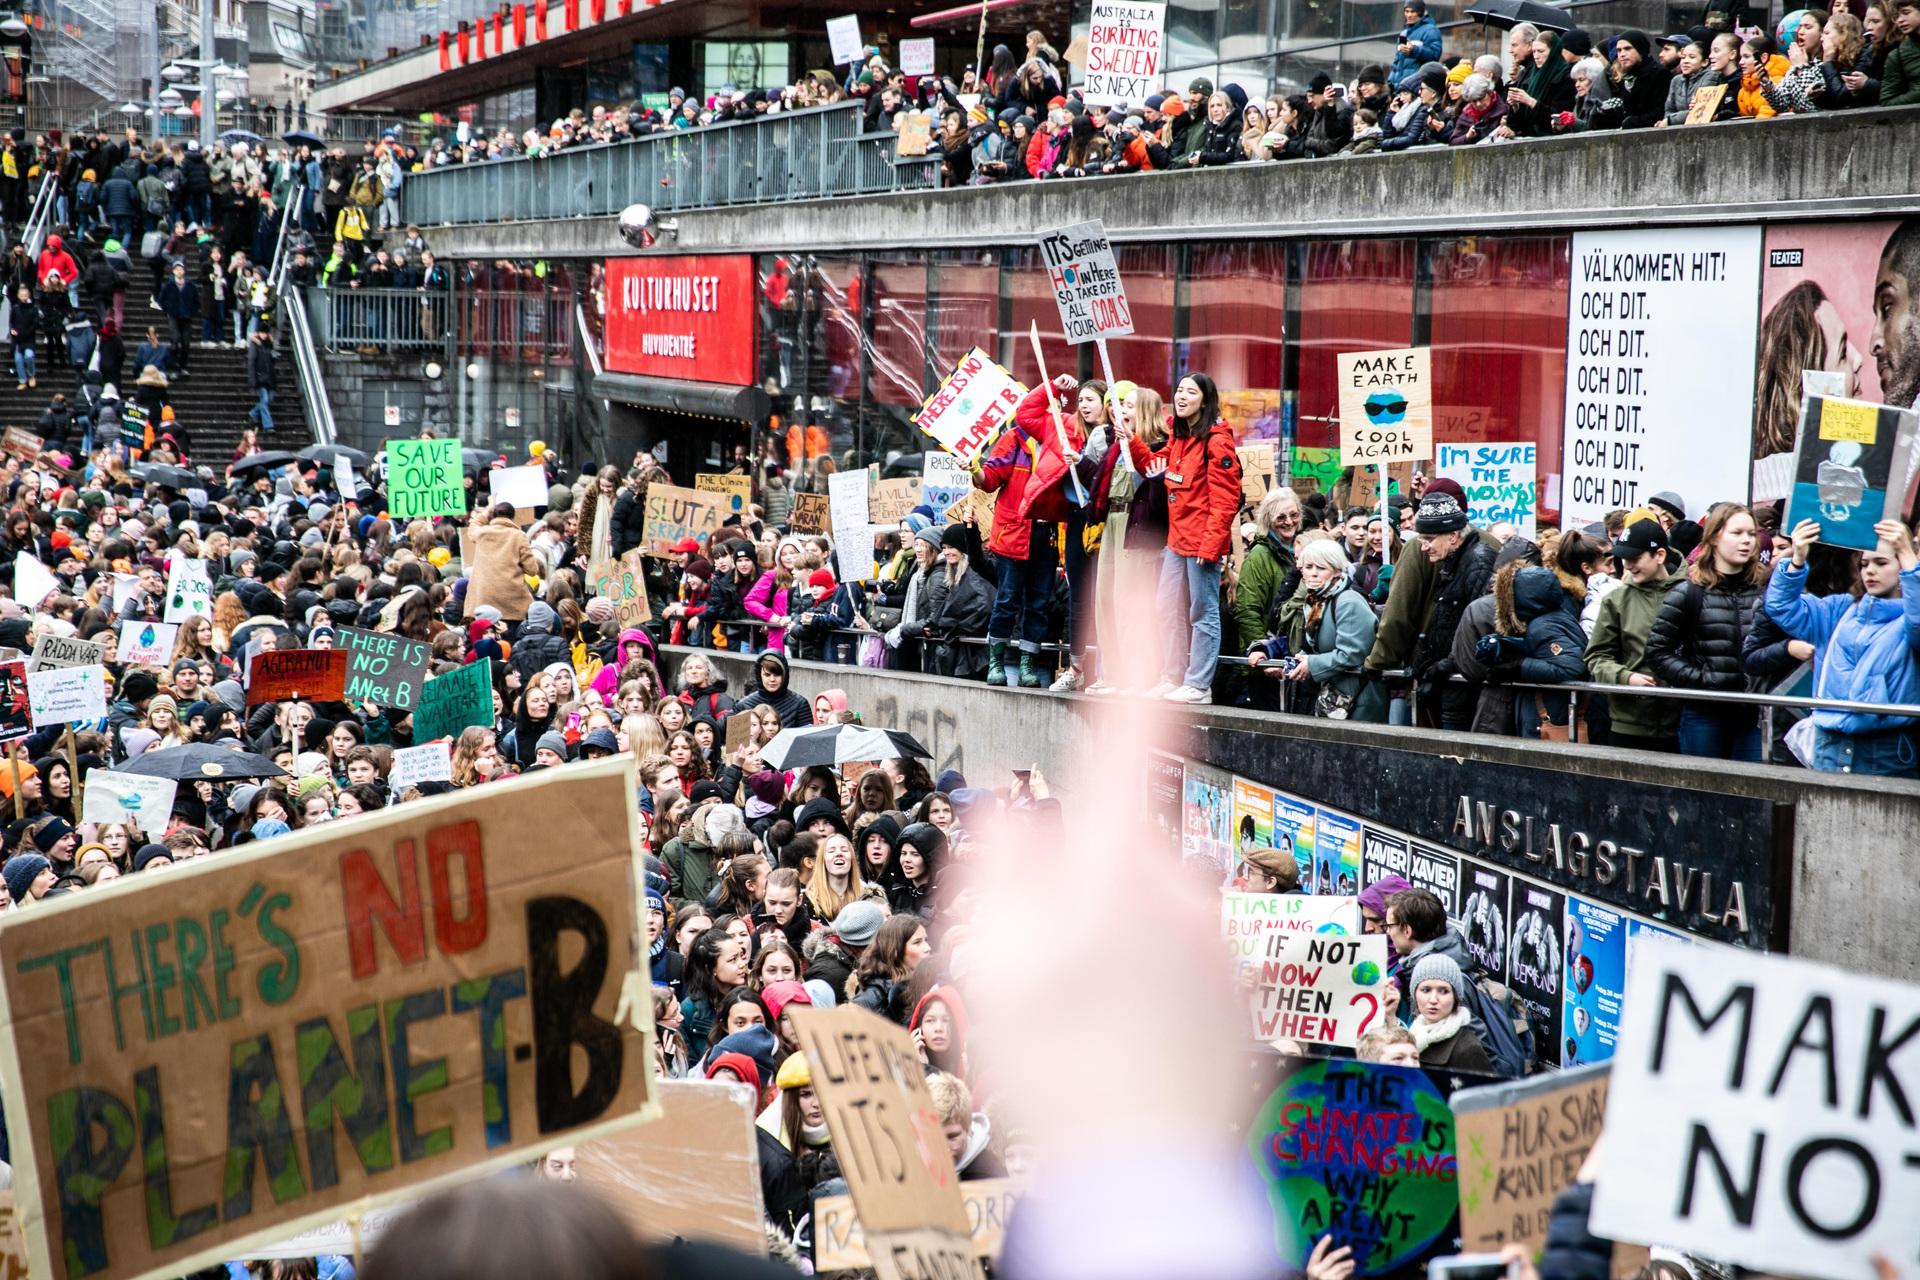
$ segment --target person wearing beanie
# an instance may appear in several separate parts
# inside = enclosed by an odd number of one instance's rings
[[[1488,592],[1500,543],[1488,533],[1471,525],[1464,512],[1465,494],[1458,482],[1444,477],[1428,480],[1416,511],[1415,536],[1406,540],[1393,565],[1388,596],[1364,670],[1371,674],[1406,668],[1414,669],[1420,682],[1423,711],[1436,712],[1435,721],[1464,730],[1470,725],[1480,686],[1449,681],[1453,637],[1468,604]],[[1353,712],[1356,719],[1380,721],[1385,710],[1363,696]]]
[[[115,701],[110,705],[107,724],[109,740],[120,748],[123,731],[134,725],[145,716],[150,702],[159,691],[158,681],[151,672],[136,669],[121,681]]]
[[[667,903],[661,890],[649,884],[645,890],[650,971],[652,984],[670,989],[678,999],[681,991],[685,960],[677,948],[670,946],[669,915]]]
[[[811,596],[799,604],[788,632],[787,647],[798,657],[852,665],[854,640],[844,633],[853,630],[855,620],[861,613],[861,602],[853,582],[837,583],[829,570],[822,568],[813,571],[806,582]]]
[[[16,908],[45,896],[54,886],[58,878],[49,859],[41,853],[28,852],[17,854],[0,867],[0,879],[4,880],[9,900]]]
[[[1591,119],[1592,128],[1649,128],[1664,118],[1672,71],[1654,57],[1652,40],[1641,30],[1628,30],[1620,34],[1615,45],[1612,76],[1618,77],[1605,86],[1596,84],[1590,87],[1589,95],[1601,91],[1609,100]]]
[[[1414,966],[1410,982],[1414,1015],[1409,1024],[1423,1066],[1484,1075],[1499,1073],[1490,1053],[1470,1023],[1470,1001],[1465,974],[1451,957],[1434,951],[1421,957]]]
[[[923,672],[965,679],[992,679],[990,652],[974,641],[988,634],[995,603],[995,590],[972,566],[968,553],[968,527],[953,523],[939,530],[938,562],[928,567],[920,603],[911,627],[902,627],[902,633],[922,639],[921,662]],[[1023,652],[1022,684],[1039,683],[1038,672],[1030,683],[1025,677],[1025,662],[1032,656]]]
[[[32,842],[35,848],[49,859],[62,874],[71,866],[75,849],[79,843],[79,835],[73,825],[57,815],[46,817],[33,833]]]
[[[1652,687],[1659,681],[1647,657],[1647,647],[1655,619],[1667,596],[1682,579],[1668,563],[1669,538],[1656,519],[1643,519],[1630,523],[1612,548],[1624,571],[1621,586],[1602,597],[1584,654],[1588,677],[1596,683]],[[1611,746],[1672,753],[1679,750],[1677,731],[1681,707],[1667,698],[1624,696],[1609,699]]]
[[[171,851],[161,844],[148,844],[142,846],[135,854],[132,861],[132,867],[134,872],[163,870],[172,867],[174,862]]]
[[[1576,27],[1560,37],[1560,47],[1563,60],[1568,64],[1593,55],[1593,44],[1591,34],[1584,29]]]
[[[546,766],[558,766],[567,762],[568,745],[564,734],[554,730],[548,730],[537,738],[534,754],[534,764]]]

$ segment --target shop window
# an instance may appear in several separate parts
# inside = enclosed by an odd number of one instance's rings
[[[1108,346],[1115,379],[1130,380],[1168,394],[1174,363],[1175,249],[1165,244],[1127,244],[1115,246],[1117,263],[1133,319],[1134,335],[1110,340]],[[1096,356],[1092,367],[1096,376],[1102,372]]]
[[[1006,365],[1020,382],[1032,388],[1040,382],[1040,371],[1030,339],[1030,328],[1037,323],[1048,375],[1057,379],[1062,373],[1079,376],[1079,352],[1066,342],[1061,332],[1059,313],[1046,270],[1037,247],[1025,247],[1008,252],[1004,287],[1009,295],[1011,315],[1009,327],[1001,336]]]
[[[1299,247],[1303,263],[1298,346],[1300,360],[1297,443],[1314,447],[1338,444],[1337,355],[1350,352],[1404,348],[1411,345],[1414,278],[1414,242],[1410,240],[1371,239],[1316,242]]]
[[[875,261],[872,268],[871,313],[866,327],[871,336],[870,397],[876,403],[917,408],[925,396],[926,334],[926,268],[923,255],[917,254],[887,262]]]
[[[1191,246],[1187,272],[1185,357],[1178,372],[1201,371],[1212,377],[1221,390],[1223,411],[1241,439],[1277,437],[1279,433],[1282,379],[1287,247],[1275,242],[1202,243]]]
[[[936,272],[927,322],[936,375],[944,377],[972,347],[979,346],[996,359],[1000,356],[996,340],[1000,299],[1000,267],[996,251],[976,250],[936,254]]]

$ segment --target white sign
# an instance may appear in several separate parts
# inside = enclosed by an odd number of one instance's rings
[[[28,672],[59,668],[104,664],[106,649],[103,643],[43,633],[38,636],[28,664]]]
[[[117,661],[126,666],[166,666],[171,660],[179,628],[177,624],[147,622],[138,620],[121,620],[118,629]]]
[[[518,508],[533,508],[546,507],[549,499],[549,488],[547,475],[544,466],[536,464],[526,466],[494,469],[488,472],[493,501],[508,504]]]
[[[831,536],[839,561],[842,578],[846,580],[867,580],[876,572],[873,557],[873,527],[868,519],[870,475],[864,468],[833,473],[828,477]]]
[[[440,739],[417,746],[394,750],[388,781],[392,793],[398,795],[405,789],[423,782],[436,781],[451,782],[451,742],[447,739]]]
[[[43,669],[28,673],[28,685],[31,717],[34,728],[102,719],[107,715],[106,671],[103,665]]]
[[[1532,541],[1536,530],[1537,502],[1537,446],[1531,442],[1435,445],[1436,475],[1457,481],[1466,495],[1468,519],[1475,527],[1483,530],[1502,523],[1511,524],[1522,538]]]
[[[1383,933],[1355,936],[1275,931],[1267,933],[1256,973],[1257,991],[1253,1001],[1253,1032],[1263,1042],[1280,1037],[1308,1043],[1356,1048],[1359,1037],[1388,1018],[1379,1001],[1387,979],[1387,939]]]
[[[931,38],[903,39],[899,44],[899,68],[903,74],[912,77],[933,75],[935,70],[935,40]]]
[[[359,482],[354,470],[352,461],[344,455],[336,455],[333,466],[336,491],[344,498],[354,498],[359,492]]]
[[[1039,243],[1066,339],[1072,344],[1133,334],[1131,315],[1112,249],[1099,220],[1065,227],[1042,236]]]
[[[914,417],[916,424],[959,462],[966,463],[988,448],[1028,390],[977,346],[966,353]]]
[[[968,466],[958,457],[945,451],[929,450],[923,453],[923,475],[921,502],[930,507],[937,513],[943,513],[956,503],[968,497],[972,489],[971,476]]]
[[[396,404],[388,404],[383,407],[383,414],[384,426],[395,427],[401,424],[401,408]]]
[[[329,1256],[353,1257],[356,1251],[369,1252],[394,1222],[411,1206],[407,1205],[384,1210],[372,1210],[360,1216],[357,1240],[350,1222],[342,1220],[304,1232],[269,1246],[251,1246],[244,1251],[248,1260],[302,1259]]]
[[[864,52],[858,16],[851,14],[828,19],[826,25],[833,63],[837,66],[860,62]]]
[[[93,769],[85,774],[83,822],[112,823],[127,822],[146,832],[163,831],[170,818],[178,784],[175,779]]]
[[[1161,90],[1166,4],[1142,0],[1092,0],[1087,46],[1084,99],[1088,104],[1128,108],[1143,107],[1147,97]]]
[[[1222,936],[1243,965],[1257,963],[1263,954],[1267,936],[1273,932],[1357,936],[1361,931],[1357,898],[1350,896],[1258,893],[1229,891],[1222,893]]]
[[[13,599],[29,610],[37,609],[49,596],[61,590],[61,586],[55,574],[40,561],[32,552],[23,550],[16,555]]]
[[[1591,1226],[1603,1238],[1695,1251],[1772,1274],[1871,1280],[1873,1254],[1910,1261],[1920,1252],[1920,1215],[1915,1215],[1914,1023],[1920,1019],[1920,987],[1759,952],[1696,947],[1648,938],[1633,950],[1611,1079]]]
[[[178,623],[197,616],[211,617],[212,588],[207,564],[204,560],[175,557],[170,565],[166,593],[166,604],[162,620],[171,623]]]
[[[1726,337],[1757,332],[1763,235],[1759,226],[1702,227],[1576,233],[1573,238],[1562,455],[1562,526],[1573,527],[1599,520],[1611,509],[1634,509],[1660,490],[1681,493],[1691,518],[1699,519],[1714,502],[1745,499],[1749,490],[1756,344]]]
[[[124,606],[125,602],[138,594],[139,588],[139,577],[135,574],[122,574],[117,572],[112,574],[112,612],[117,615]]]

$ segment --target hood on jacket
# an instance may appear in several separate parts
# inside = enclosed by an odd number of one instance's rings
[[[620,632],[617,640],[616,649],[617,662],[613,665],[617,668],[622,668],[634,656],[644,657],[650,661],[657,660],[651,637],[641,628],[627,628]],[[645,651],[637,655],[632,651],[640,648]]]
[[[815,706],[823,699],[827,701],[831,710],[836,713],[846,711],[849,705],[848,696],[844,689],[834,688],[820,691],[814,695],[812,701]]]
[[[917,822],[908,825],[892,843],[894,850],[888,871],[904,885],[907,881],[899,866],[902,850],[909,845],[918,850],[922,858],[929,888],[935,883],[948,849],[948,841],[944,832],[931,823]]]
[[[819,797],[802,806],[794,820],[796,832],[805,832],[814,820],[823,818],[831,822],[839,833],[851,837],[851,832],[843,813],[837,803],[825,797]],[[856,864],[858,861],[858,851],[856,851]]]
[[[1542,566],[1528,566],[1520,569],[1511,580],[1515,616],[1524,623],[1553,612],[1567,609],[1567,594],[1555,572]]]
[[[769,648],[765,650],[755,659],[754,674],[755,687],[764,697],[771,698],[791,692],[791,671],[784,654],[777,650]],[[779,693],[772,692],[765,686],[763,672],[770,665],[775,667],[783,678],[782,688]]]
[[[1396,874],[1389,874],[1374,881],[1359,893],[1358,900],[1362,907],[1384,918],[1386,914],[1386,899],[1393,894],[1413,888],[1411,882]]]
[[[884,838],[888,848],[889,858],[888,867],[890,871],[896,857],[902,831],[897,820],[886,814],[882,814],[865,827],[860,837],[863,876],[866,875],[864,859],[864,844],[869,837],[878,834]]]
[[[967,1042],[970,1016],[958,989],[948,985],[936,985],[924,994],[915,1006],[908,1024],[909,1032],[920,1027],[929,1006],[936,1001],[947,1006],[954,1023],[954,1037],[957,1048],[964,1048]]]
[[[727,1056],[743,1056],[757,1071],[759,1079],[753,1082],[757,1091],[763,1082],[771,1082],[774,1078],[777,1066],[778,1045],[773,1033],[763,1025],[756,1025],[720,1039],[710,1048],[706,1061],[708,1073]]]

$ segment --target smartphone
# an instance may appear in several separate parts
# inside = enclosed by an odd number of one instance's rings
[[[1431,1259],[1428,1264],[1427,1280],[1508,1280],[1516,1269],[1497,1253],[1469,1253]]]

